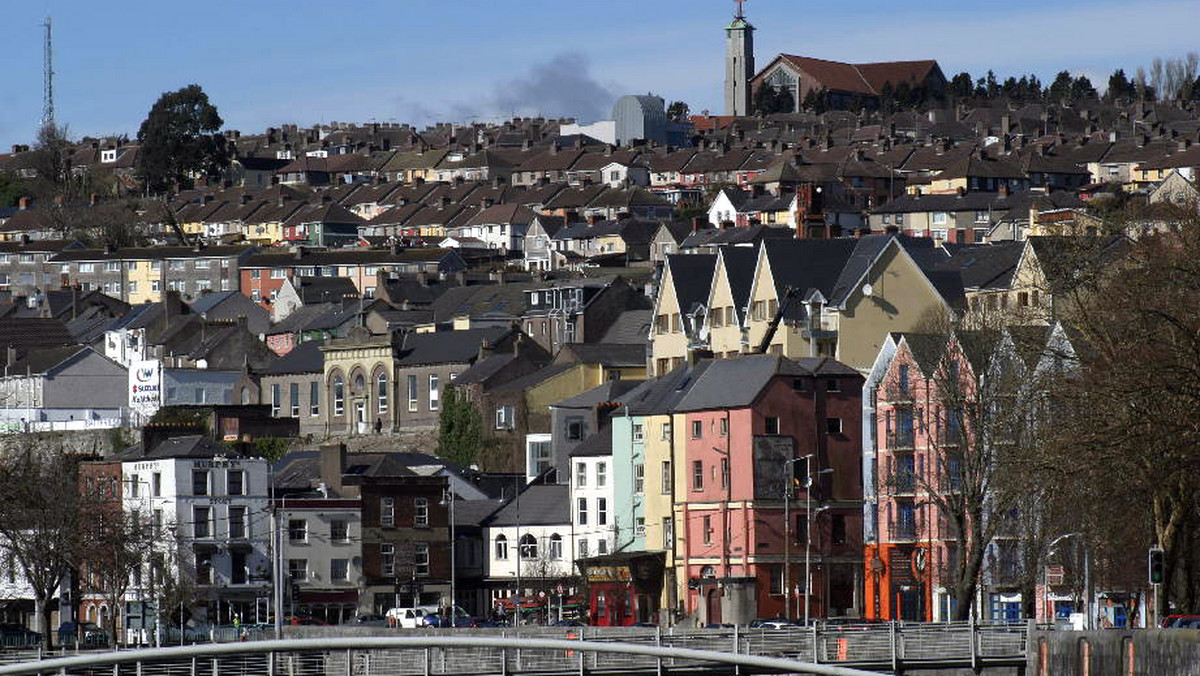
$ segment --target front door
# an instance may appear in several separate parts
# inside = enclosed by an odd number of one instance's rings
[[[707,624],[721,624],[721,597],[720,590],[713,588],[708,590],[706,596]]]
[[[356,434],[368,434],[368,425],[366,419],[366,402],[362,400],[357,400],[354,405],[355,416]]]

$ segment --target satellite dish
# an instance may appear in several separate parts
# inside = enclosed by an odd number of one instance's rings
[[[865,283],[861,289],[863,296],[867,297],[871,296],[873,292],[873,288],[871,284]]]

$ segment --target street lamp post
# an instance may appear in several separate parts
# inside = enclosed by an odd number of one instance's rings
[[[806,498],[805,516],[806,524],[804,596],[804,619],[806,626],[809,622],[810,610],[809,597],[811,593],[811,535],[812,523],[811,490],[813,482],[813,475],[811,464],[814,454],[809,454],[804,456],[784,460],[785,476],[784,509],[785,529],[784,527],[785,541],[784,585],[785,601],[791,595],[790,556],[791,525],[790,504],[793,497],[791,475],[793,463],[804,461],[806,468],[805,476]],[[817,475],[832,473],[833,468],[826,468],[818,471]],[[789,610],[789,604],[785,602],[785,611]],[[818,511],[823,511],[827,507],[821,507]],[[799,603],[799,593],[797,592],[797,603]]]
[[[443,495],[443,504],[448,504],[449,510],[450,561],[450,628],[456,628],[456,556],[455,503],[456,497],[448,488]]]
[[[1091,630],[1094,626],[1094,620],[1092,610],[1093,601],[1091,592],[1090,557],[1090,549],[1084,541],[1084,587],[1085,603],[1084,607],[1085,613],[1085,628]],[[1047,557],[1053,552],[1053,548],[1062,540],[1072,537],[1083,537],[1083,532],[1072,532],[1054,538],[1047,546]],[[1048,606],[1048,584],[1047,577],[1043,570],[1044,586],[1046,601],[1043,606]]]
[[[804,457],[806,464],[806,531],[805,554],[805,582],[804,615],[805,625],[807,626],[810,619],[811,597],[811,542],[812,520],[811,493],[814,475],[811,468],[812,453]],[[818,475],[831,473],[833,468],[825,468],[817,472]]]

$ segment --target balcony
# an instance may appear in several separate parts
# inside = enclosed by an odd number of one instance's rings
[[[917,537],[917,531],[915,519],[903,519],[889,521],[889,532],[892,540],[915,540]]]
[[[914,472],[910,470],[901,470],[892,474],[887,485],[893,495],[912,494],[916,493],[916,476]]]
[[[913,450],[915,442],[915,434],[913,430],[909,429],[907,430],[894,431],[886,434],[885,442],[887,450]]]

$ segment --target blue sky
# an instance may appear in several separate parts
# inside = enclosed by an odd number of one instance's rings
[[[199,5],[168,0],[23,0],[5,4],[0,65],[7,85],[0,90],[0,148],[33,139],[42,108],[42,18],[49,12],[54,24],[57,117],[75,135],[117,133],[133,134],[159,94],[196,81],[207,91],[229,127],[251,132],[279,123],[310,124],[330,120],[415,122],[484,119],[520,114],[572,115],[587,119],[605,115],[615,95],[650,91],[689,103],[693,111],[721,112],[723,27],[733,11],[730,0],[400,0],[211,2]],[[936,58],[948,76],[963,69],[977,76],[991,66],[1001,75],[1034,71],[1047,81],[1059,68],[1090,75],[1099,87],[1116,66],[1130,71],[1157,56],[1178,56],[1198,47],[1193,32],[1200,15],[1200,0],[1078,1],[1011,0],[1003,6],[969,0],[814,2],[807,0],[748,0],[745,12],[758,29],[756,54],[760,67],[779,51],[845,61]]]

